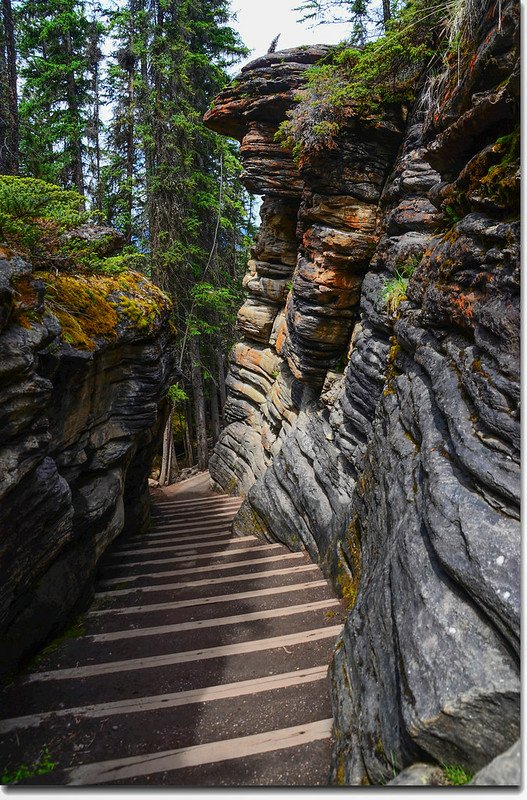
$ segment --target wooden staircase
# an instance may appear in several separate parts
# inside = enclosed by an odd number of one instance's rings
[[[0,767],[13,772],[23,763],[36,766],[23,783],[44,785],[223,786],[313,786],[327,784],[332,716],[326,672],[333,644],[341,626],[340,606],[318,568],[302,553],[291,553],[282,545],[266,543],[252,536],[234,537],[229,529],[240,499],[210,494],[204,475],[184,483],[155,493],[155,529],[139,538],[121,536],[104,558],[94,605],[77,623],[77,636],[65,638],[30,671],[6,688],[1,698]],[[46,774],[36,774],[46,748],[56,768]]]

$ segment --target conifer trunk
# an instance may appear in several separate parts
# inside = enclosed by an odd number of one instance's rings
[[[218,380],[218,386],[220,401],[220,406],[222,421],[223,421],[224,410],[227,396],[225,378],[225,357],[221,347],[221,342],[218,342],[215,350],[217,366]]]
[[[80,195],[84,195],[84,182],[82,158],[82,144],[80,135],[77,131],[71,138],[68,144],[71,157],[71,180]],[[70,31],[67,31],[65,38],[66,51],[69,58],[69,68],[67,76],[67,98],[68,108],[71,114],[72,119],[79,121],[79,106],[75,76],[71,66],[74,56]]]
[[[100,97],[99,74],[99,64],[95,63],[93,68],[94,82],[94,109],[93,113],[95,154],[95,178],[96,182],[95,195],[95,202],[97,210],[102,211],[103,203],[101,173],[101,156],[100,133]]]
[[[206,471],[208,464],[207,431],[202,370],[198,338],[197,336],[190,336],[190,351],[192,366],[192,385],[196,426],[196,438],[198,469],[201,471]]]
[[[126,136],[126,182],[127,204],[127,220],[125,232],[126,243],[130,244],[132,237],[133,194],[134,153],[134,123],[133,119],[134,91],[134,71],[130,68],[128,80],[127,116],[128,114]]]
[[[220,416],[218,400],[218,392],[216,384],[214,380],[210,380],[209,384],[211,421],[212,437],[213,447],[218,440],[220,435]]]
[[[170,467],[171,453],[173,445],[172,420],[173,420],[173,409],[171,409],[166,422],[163,437],[163,442],[162,457],[159,481],[160,486],[165,486],[170,484]]]
[[[192,415],[190,403],[187,401],[185,404],[185,421],[184,444],[188,469],[194,465],[194,455],[192,441]]]
[[[127,113],[126,128],[126,190],[127,218],[126,227],[124,232],[126,241],[130,245],[132,236],[133,198],[133,185],[135,156],[134,133],[135,77],[135,60],[132,60],[130,54],[127,66],[128,77],[127,82],[126,115]],[[133,53],[134,37],[135,13],[136,10],[134,1],[130,0],[129,36],[128,43],[128,54]]]
[[[179,472],[179,466],[177,461],[177,457],[173,435],[172,436],[171,446],[170,450],[169,471],[168,473],[169,477],[169,486],[175,483],[177,479]]]
[[[7,68],[5,42],[3,38],[0,40],[0,174],[8,174],[9,170],[9,149],[8,136],[9,138],[8,109],[9,105],[7,83]],[[0,35],[3,37],[4,33],[3,24],[3,20],[0,29]]]
[[[5,69],[7,110],[8,114],[7,124],[4,124],[3,140],[6,152],[2,154],[2,169],[7,174],[17,174],[19,163],[19,124],[17,82],[16,49],[11,0],[2,0],[2,10],[5,56]]]

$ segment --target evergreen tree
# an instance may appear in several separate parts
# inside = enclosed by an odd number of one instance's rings
[[[206,399],[204,380],[216,372],[214,343],[220,332],[219,318],[225,318],[226,307],[234,303],[232,292],[219,287],[239,284],[237,245],[233,245],[232,234],[243,215],[241,188],[233,176],[239,173],[239,165],[228,144],[203,126],[202,117],[211,99],[228,81],[225,67],[245,52],[230,26],[227,0],[154,0],[150,8],[150,27],[143,26],[142,38],[146,53],[147,70],[141,70],[141,98],[138,131],[144,149],[152,272],[154,279],[174,298],[176,323],[181,333],[180,362],[185,374],[185,385],[193,395],[198,444],[198,462],[201,467],[208,461],[204,406]],[[217,387],[223,377],[218,374]]]
[[[139,0],[128,0],[127,4],[110,14],[110,34],[112,39],[113,49],[108,65],[107,94],[111,99],[113,111],[107,139],[107,163],[104,169],[104,183],[105,189],[104,210],[109,223],[119,228],[124,234],[128,243],[132,241],[144,242],[144,211],[145,199],[141,189],[143,178],[140,151],[136,142],[138,113],[138,95],[140,78],[140,53],[145,51],[148,46],[148,39],[141,39],[138,27]]]
[[[368,40],[378,33],[379,28],[385,29],[392,15],[392,7],[397,4],[392,0],[333,0],[307,0],[295,9],[303,14],[301,21],[308,21],[315,25],[337,22],[350,23],[352,27],[349,39],[350,43],[356,46],[364,46]]]
[[[20,72],[23,82],[20,106],[21,130],[21,162],[26,173],[68,187],[75,187],[82,195],[85,189],[84,170],[85,139],[90,107],[90,90],[88,57],[91,27],[81,0],[22,0],[18,8],[18,41],[21,64]]]
[[[103,127],[101,119],[102,91],[101,68],[103,60],[102,45],[106,30],[101,18],[103,13],[100,4],[95,0],[91,5],[87,45],[87,64],[89,80],[89,102],[90,108],[86,130],[88,162],[88,194],[91,198],[93,207],[102,213],[103,205],[103,187],[102,183],[103,151]]]

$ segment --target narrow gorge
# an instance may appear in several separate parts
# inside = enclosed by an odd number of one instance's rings
[[[214,97],[202,123],[222,143],[216,220],[203,199],[210,186],[192,177],[204,217],[187,222],[189,230],[207,229],[213,248],[200,250],[204,271],[184,262],[201,295],[162,269],[181,254],[173,240],[153,268],[144,270],[131,233],[86,218],[75,196],[36,179],[0,176],[0,190],[21,195],[0,216],[0,565],[0,673],[6,706],[0,725],[11,772],[22,743],[36,761],[69,719],[57,784],[208,786],[244,785],[445,786],[449,768],[474,786],[520,785],[520,130],[520,8],[516,1],[463,0],[445,57],[421,68],[406,99],[385,92],[374,113],[348,105],[316,118],[312,75],[328,76],[337,56],[329,44],[274,50],[251,61]],[[221,274],[217,254],[226,207],[237,203],[226,164],[234,151],[242,165],[241,184],[261,199],[260,226],[252,244],[236,320],[236,341],[229,354],[220,352],[222,314],[233,300],[211,283]],[[168,442],[174,432],[182,435],[192,477],[173,486],[159,484]],[[136,193],[152,191],[144,216],[170,217],[178,203],[164,207],[146,179]],[[206,426],[183,389],[199,386]],[[200,341],[222,377],[202,368]],[[233,265],[243,250],[235,236],[227,247]],[[249,759],[230,776],[228,759]],[[34,213],[24,192],[40,192]],[[303,130],[303,145],[290,134],[294,123]],[[54,775],[38,774],[35,783],[52,784]],[[199,442],[211,458],[204,471]],[[68,641],[67,625],[83,618]]]

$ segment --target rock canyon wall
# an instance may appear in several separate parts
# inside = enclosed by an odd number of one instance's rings
[[[327,48],[304,48],[269,54],[251,63],[217,99],[205,118],[209,127],[240,140],[246,187],[264,196],[261,227],[245,281],[248,297],[239,314],[240,340],[231,353],[226,425],[209,467],[219,488],[245,497],[234,527],[308,552],[331,579],[350,609],[331,664],[335,743],[331,780],[336,783],[383,783],[416,761],[463,764],[475,772],[514,744],[519,735],[519,437],[518,8],[516,3],[485,3],[473,51],[437,84],[432,104],[421,98],[409,115],[388,108],[382,123],[374,125],[351,117],[339,137],[337,148],[304,160],[301,168],[273,138],[310,66],[325,56]],[[389,282],[400,275],[411,275],[400,304],[389,301]]]
[[[130,272],[117,277],[34,274],[31,264],[3,249],[0,290],[0,390],[2,423],[0,492],[1,540],[0,638],[1,672],[9,672],[66,622],[75,607],[89,597],[98,559],[126,525],[128,532],[142,530],[149,521],[148,477],[163,422],[166,391],[174,378],[168,299],[142,275]],[[77,232],[79,236],[98,236],[96,228]],[[101,230],[108,247],[108,229]]]

